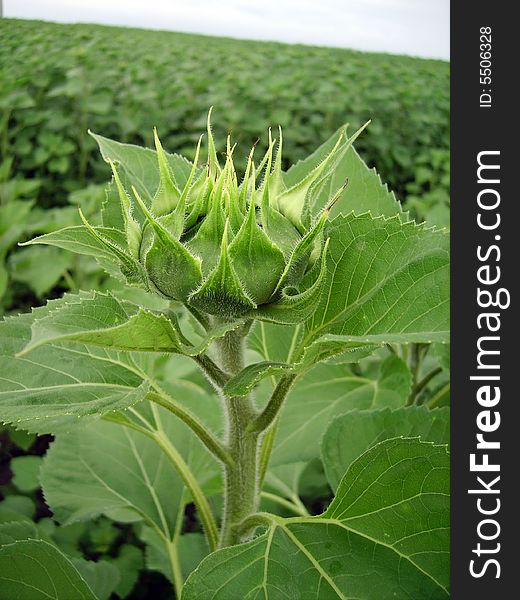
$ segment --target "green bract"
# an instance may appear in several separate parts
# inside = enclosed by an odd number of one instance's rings
[[[105,232],[92,226],[83,218],[84,225],[117,261],[128,283],[136,284],[201,311],[229,320],[245,316],[283,323],[296,323],[306,319],[315,307],[322,291],[326,270],[327,241],[323,237],[323,228],[335,196],[315,218],[311,217],[309,201],[355,138],[348,139],[342,131],[334,146],[312,171],[287,188],[282,179],[282,133],[280,128],[278,142],[269,135],[268,151],[257,166],[254,161],[254,147],[247,160],[244,177],[239,184],[234,163],[233,150],[229,137],[223,166],[219,163],[208,116],[207,139],[207,163],[199,167],[200,138],[193,165],[184,184],[180,186],[178,174],[172,168],[155,131],[155,141],[159,175],[159,187],[145,190],[152,201],[148,206],[136,188],[126,189],[118,173],[117,166],[110,160],[124,222],[124,246],[120,245]]]

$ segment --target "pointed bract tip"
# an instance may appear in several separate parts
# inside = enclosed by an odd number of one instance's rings
[[[156,149],[157,150],[162,149],[162,145],[159,138],[158,134],[157,127],[154,126],[153,129],[154,138],[154,142]]]
[[[325,207],[324,212],[329,213],[338,201],[346,188],[349,182],[349,178],[347,177],[344,182],[342,186],[339,188],[334,196],[327,206]]]
[[[213,110],[213,106],[211,106],[208,111],[207,119],[206,122],[206,126],[208,134],[209,135],[211,136],[211,119]]]
[[[222,240],[221,244],[222,248],[227,245],[228,228],[229,224],[229,218],[226,218],[226,219],[222,236]]]
[[[80,207],[78,207],[79,214],[82,221],[84,225],[94,237],[99,238],[99,234],[95,231],[91,224],[89,223]]]
[[[90,225],[87,220],[81,208],[82,207],[78,207],[78,211],[81,219],[83,223],[87,226],[91,226]]]

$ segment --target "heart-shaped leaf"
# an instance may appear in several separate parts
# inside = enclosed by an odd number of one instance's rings
[[[431,600],[448,600],[449,594],[449,457],[444,446],[438,446],[413,439],[391,439],[376,445],[352,464],[339,486],[336,497],[326,512],[318,517],[300,517],[285,519],[265,514],[259,516],[267,523],[267,531],[250,542],[218,551],[208,556],[188,579],[183,592],[182,600],[200,600],[255,597],[273,600],[292,598],[328,600],[332,599],[383,600],[427,598]]]

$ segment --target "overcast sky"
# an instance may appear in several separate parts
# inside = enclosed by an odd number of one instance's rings
[[[320,45],[326,45],[447,59],[449,58],[449,0],[260,0],[256,2],[249,0],[11,0],[4,0],[4,15],[8,16],[66,22],[84,22],[112,24],[229,36],[251,39],[266,39]]]

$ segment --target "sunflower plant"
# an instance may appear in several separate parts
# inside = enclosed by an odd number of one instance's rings
[[[69,294],[29,313],[5,319],[1,326],[0,419],[26,431],[56,435],[39,476],[45,496],[58,522],[67,523],[103,514],[117,520],[138,522],[153,565],[171,579],[176,595],[185,599],[300,598],[448,598],[446,408],[429,409],[421,395],[420,366],[433,342],[440,349],[448,336],[448,254],[446,233],[412,222],[374,171],[366,167],[352,145],[363,128],[350,136],[345,126],[304,161],[284,170],[282,131],[268,132],[267,153],[238,157],[230,136],[221,152],[216,148],[209,117],[204,147],[200,137],[193,162],[165,151],[155,131],[155,150],[122,144],[92,133],[112,174],[101,214],[74,226],[37,237],[26,244],[47,244],[95,257],[118,286]],[[62,580],[63,598],[96,598],[95,585],[44,537],[16,537],[0,549],[0,560],[13,561],[23,555],[53,561],[48,573],[55,586],[59,568],[83,595],[74,595]],[[312,517],[297,491],[303,466],[320,453],[328,481],[336,496],[323,514]],[[186,506],[193,503],[205,544],[195,560],[183,529]],[[12,594],[26,577],[46,589],[27,564],[10,587]],[[345,393],[334,385],[343,381]]]

